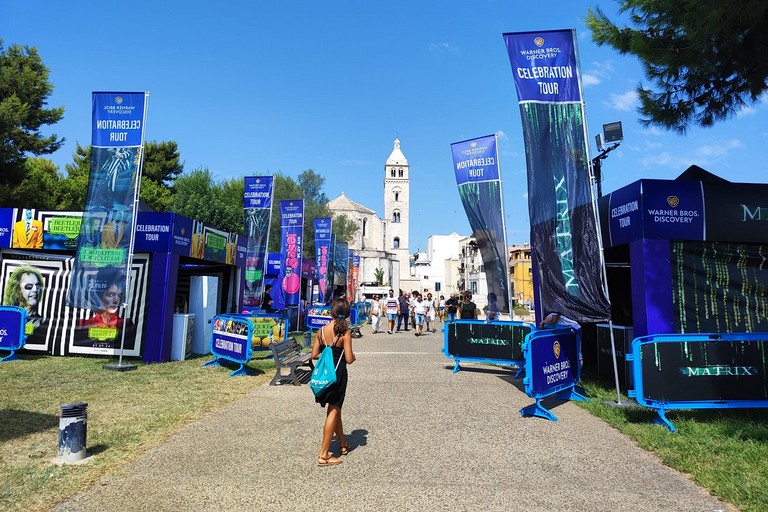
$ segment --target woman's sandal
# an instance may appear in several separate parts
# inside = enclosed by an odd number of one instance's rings
[[[348,454],[351,450],[349,444],[340,446],[340,455],[344,456]]]
[[[329,466],[341,464],[344,460],[329,455],[328,457],[322,457],[318,456],[318,460],[317,465],[322,467],[325,466]]]

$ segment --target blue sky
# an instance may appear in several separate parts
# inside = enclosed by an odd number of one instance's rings
[[[0,0],[0,33],[6,47],[14,43],[37,47],[55,86],[49,105],[66,107],[64,119],[48,131],[68,139],[63,148],[50,157],[61,169],[72,160],[75,144],[90,144],[91,91],[150,91],[147,140],[177,141],[187,172],[205,166],[219,179],[277,172],[294,177],[310,167],[327,179],[324,190],[331,200],[342,193],[383,215],[384,163],[397,136],[411,167],[411,214],[410,251],[425,250],[430,234],[470,233],[452,171],[450,143],[498,132],[508,243],[526,242],[529,236],[523,139],[512,74],[502,35],[506,32],[576,28],[588,123],[594,157],[594,136],[609,122],[622,121],[625,141],[603,164],[603,194],[642,178],[672,179],[694,163],[733,182],[766,182],[765,147],[768,142],[768,104],[757,105],[710,129],[693,128],[684,136],[639,125],[634,88],[644,79],[638,61],[593,44],[584,23],[587,6],[598,6],[615,18],[618,4],[611,0],[588,2],[557,0],[544,3],[498,0],[421,2],[396,0],[380,1],[209,2],[140,0],[118,4],[86,0],[74,2]]]

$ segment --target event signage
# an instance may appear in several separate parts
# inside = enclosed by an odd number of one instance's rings
[[[244,183],[245,235],[247,239],[246,248],[246,265],[244,275],[245,284],[242,303],[246,307],[260,307],[263,291],[267,249],[269,236],[273,195],[273,176],[245,176]]]
[[[660,420],[673,432],[674,427],[664,415],[664,410],[675,409],[731,408],[768,407],[768,332],[751,333],[713,334],[673,334],[655,335],[636,338],[632,343],[632,356],[628,358],[632,363],[635,390],[629,394],[635,397],[639,404],[656,409]]]
[[[134,245],[134,250],[138,252],[153,252],[164,253],[169,252],[172,236],[172,232],[173,214],[166,212],[142,212],[137,218],[136,231]]]
[[[285,307],[298,306],[301,287],[301,266],[303,242],[304,200],[285,200],[280,202],[281,235],[280,239],[281,243],[282,266],[279,279],[281,291],[283,296]]]
[[[705,219],[703,191],[701,182],[689,181],[641,180],[641,189],[644,220],[644,239],[704,240]]]
[[[505,41],[518,95],[525,143],[528,184],[528,201],[531,230],[532,260],[539,273],[537,277],[542,311],[556,310],[579,322],[595,322],[609,320],[610,305],[602,280],[603,265],[593,198],[584,112],[576,51],[575,30],[505,33]]]
[[[501,364],[515,364],[522,370],[524,362],[522,346],[525,339],[534,329],[532,324],[514,321],[486,322],[474,320],[456,320],[445,325],[443,354],[447,357],[455,360],[454,374],[459,371],[461,361],[466,361]]]
[[[108,293],[119,294],[124,300],[127,287],[128,266],[131,258],[135,203],[141,164],[143,147],[147,93],[95,92],[92,97],[92,147],[88,187],[74,267],[67,302],[71,306],[104,311],[108,306],[105,298]]]
[[[631,185],[620,189],[608,195],[608,230],[611,246],[628,243],[642,238],[643,232],[643,214],[640,182],[636,182]]]
[[[9,306],[5,305],[0,307],[0,349],[13,351],[22,348],[26,337],[25,332],[25,327],[27,315],[25,308],[17,306]]]
[[[315,298],[315,302],[324,303],[326,296],[326,290],[329,284],[328,279],[330,244],[331,239],[332,223],[331,218],[314,218],[314,234],[316,253],[316,263],[318,287],[318,294]]]
[[[501,184],[499,171],[497,141],[496,134],[451,144],[454,169],[460,196],[483,261],[489,294],[493,293],[497,298],[500,313],[510,313],[508,259]]]
[[[580,338],[577,332],[572,329],[556,329],[554,330],[537,331],[535,335],[530,337],[527,342],[527,349],[529,353],[526,359],[526,393],[533,398],[539,398],[551,395],[569,387],[573,387],[579,380],[580,374],[579,356],[580,350]]]
[[[334,286],[341,286],[343,291],[347,285],[347,279],[349,263],[348,254],[348,242],[340,242],[336,241],[335,244],[336,245],[334,254],[335,258],[334,271]]]
[[[317,329],[321,328],[327,324],[332,320],[331,315],[331,307],[328,305],[317,304],[319,305],[313,305],[307,308],[306,313],[306,323],[308,328],[313,329]]]
[[[211,346],[211,351],[215,356],[236,362],[244,363],[249,361],[251,357],[251,327],[245,318],[238,318],[233,316],[221,315],[217,315],[213,320]]]
[[[703,183],[707,207],[706,218],[707,240],[713,240],[764,244],[768,238],[768,184],[719,183],[715,184]]]

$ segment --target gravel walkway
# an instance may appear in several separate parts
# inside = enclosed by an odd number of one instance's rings
[[[414,337],[413,333],[371,334],[369,326],[363,328],[364,337],[353,341],[358,361],[349,367],[349,385],[343,416],[352,451],[338,467],[316,468],[324,410],[314,403],[309,386],[261,386],[246,398],[191,425],[126,468],[121,475],[106,478],[89,491],[58,507],[58,511],[296,510],[389,511],[486,511],[535,510],[558,511],[695,511],[736,510],[715,499],[611,427],[570,403],[557,402],[551,410],[559,417],[559,422],[519,417],[519,409],[532,403],[509,371],[465,363],[460,373],[452,375],[453,361],[442,356],[442,333]],[[335,440],[331,451],[339,450]]]

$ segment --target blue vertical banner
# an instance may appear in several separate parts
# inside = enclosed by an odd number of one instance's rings
[[[489,295],[493,293],[497,299],[500,312],[510,313],[508,258],[498,155],[497,135],[491,135],[452,144],[451,147],[455,174],[460,196],[483,261]]]
[[[346,292],[347,286],[347,280],[349,260],[349,250],[347,242],[337,242],[335,244],[334,257],[335,261],[334,266],[334,298],[338,297],[342,292]]]
[[[241,303],[245,309],[260,307],[261,303],[264,284],[264,273],[266,265],[268,244],[273,196],[273,176],[245,176],[244,181],[244,216],[246,244],[246,256],[244,278],[245,284]]]
[[[544,312],[555,310],[579,322],[598,322],[610,319],[610,304],[603,284],[599,234],[593,200],[584,110],[578,64],[575,29],[503,34],[514,77],[522,120],[528,179],[528,199],[531,228],[532,255],[539,274],[539,297]]]
[[[285,307],[298,306],[301,288],[301,273],[303,238],[304,206],[304,200],[289,200],[280,202],[281,230],[281,250],[282,264],[279,278],[280,288],[284,301]]]
[[[82,334],[99,346],[106,344],[113,347],[119,342],[123,319],[119,317],[119,307],[127,302],[127,281],[132,249],[132,234],[134,230],[136,193],[141,170],[148,92],[94,92],[92,96],[92,145],[88,188],[67,302],[69,306],[89,309],[98,313],[94,318],[99,319],[84,325],[88,332]]]
[[[329,285],[329,278],[328,273],[330,258],[330,248],[332,225],[332,218],[314,218],[314,225],[315,248],[316,258],[316,267],[318,287],[318,293],[313,302],[325,303],[326,291]]]

